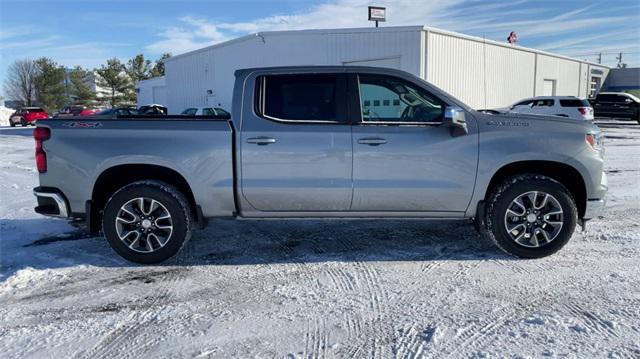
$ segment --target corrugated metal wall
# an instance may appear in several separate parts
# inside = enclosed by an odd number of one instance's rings
[[[420,27],[405,30],[383,31],[313,31],[270,33],[221,46],[209,48],[174,59],[166,63],[166,77],[168,92],[168,108],[171,113],[178,113],[188,106],[212,105],[230,109],[234,79],[234,71],[241,68],[298,65],[340,65],[370,60],[398,59],[399,68],[420,76],[421,34]],[[209,96],[207,90],[213,92]]]
[[[571,95],[576,96],[580,95],[580,63],[574,61],[538,54],[537,59],[536,86],[535,95],[543,95],[543,84],[545,80],[550,80],[555,81],[556,86],[554,95],[558,96],[565,95]]]
[[[521,99],[542,94],[545,80],[552,80],[555,84],[555,95],[587,96],[590,82],[590,65],[576,60],[558,57],[530,50],[440,30],[415,26],[411,27],[270,32],[250,36],[176,57],[166,62],[167,105],[171,113],[178,113],[188,106],[220,106],[230,110],[235,70],[240,68],[293,65],[334,65],[357,64],[395,67],[421,77],[450,93],[475,108],[495,108],[507,106]]]
[[[552,80],[555,84],[555,95],[567,95],[583,97],[587,96],[586,81],[586,66],[582,71],[580,61],[546,55],[514,47],[498,45],[491,41],[485,42],[480,39],[461,38],[450,34],[426,31],[425,42],[425,68],[426,80],[445,90],[475,108],[497,108],[507,106],[523,98],[543,95],[544,80]]]

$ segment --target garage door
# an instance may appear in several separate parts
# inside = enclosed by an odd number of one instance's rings
[[[161,104],[166,106],[166,87],[164,86],[154,86],[152,89],[153,103],[156,104]]]
[[[543,83],[543,96],[555,96],[556,90],[555,88],[556,82],[555,80],[551,80],[545,79]]]

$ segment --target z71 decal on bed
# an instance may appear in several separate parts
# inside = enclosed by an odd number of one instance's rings
[[[63,126],[71,128],[94,128],[102,126],[102,122],[64,122]]]

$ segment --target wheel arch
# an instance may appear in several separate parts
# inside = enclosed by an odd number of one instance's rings
[[[199,212],[191,186],[183,176],[173,169],[159,165],[145,164],[123,164],[114,166],[104,170],[97,178],[94,184],[92,191],[90,209],[87,220],[90,231],[96,231],[100,226],[103,211],[107,201],[117,190],[133,182],[144,180],[155,180],[164,182],[177,188],[187,198],[193,214],[197,215]]]
[[[510,163],[505,165],[495,172],[490,181],[485,192],[484,201],[486,202],[491,194],[492,189],[504,181],[506,178],[523,174],[538,174],[546,176],[555,180],[564,185],[569,191],[576,202],[576,206],[578,210],[578,218],[582,218],[585,214],[587,198],[586,184],[580,172],[575,168],[567,164],[559,162],[549,161],[529,160],[531,161],[522,161]]]

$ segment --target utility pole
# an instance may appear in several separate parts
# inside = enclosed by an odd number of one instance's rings
[[[615,58],[618,60],[618,64],[617,67],[620,68],[622,67],[622,54],[623,56],[622,52],[620,52],[618,57]]]
[[[601,64],[602,62],[601,63],[602,59],[602,53],[601,51],[598,55],[598,61],[597,59],[598,64]]]

